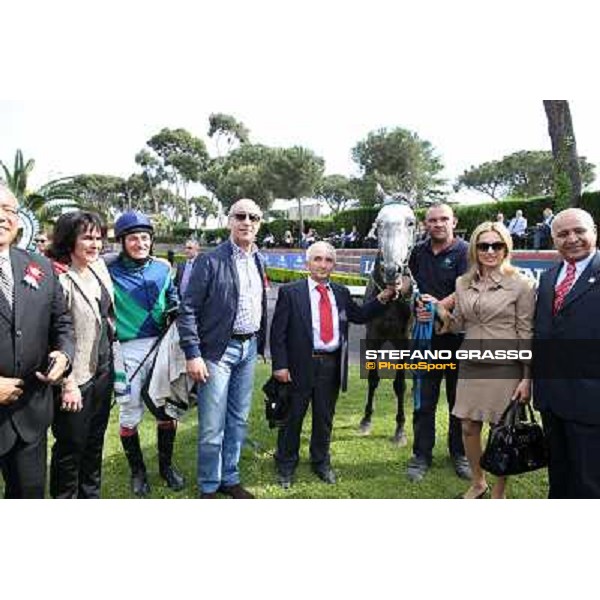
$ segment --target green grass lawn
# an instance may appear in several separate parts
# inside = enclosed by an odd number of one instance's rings
[[[296,482],[290,490],[283,490],[277,485],[273,457],[277,430],[270,430],[264,418],[263,397],[260,389],[270,373],[270,365],[260,364],[257,369],[254,398],[249,427],[249,443],[243,450],[241,464],[242,481],[258,498],[452,498],[466,490],[469,484],[455,477],[446,449],[447,407],[443,398],[438,409],[437,422],[438,442],[435,449],[433,465],[423,482],[413,484],[407,480],[405,472],[412,442],[412,407],[407,398],[407,430],[409,446],[397,449],[390,441],[395,429],[395,400],[390,380],[382,380],[376,401],[372,435],[362,438],[357,431],[362,414],[366,382],[359,379],[358,369],[352,366],[350,374],[350,392],[339,397],[331,447],[332,464],[338,476],[338,484],[333,486],[322,483],[310,470],[308,460],[308,445],[310,434],[310,411],[307,417],[302,438],[301,462],[296,472]],[[197,426],[196,410],[192,410],[180,424],[174,460],[186,477],[187,485],[182,493],[173,493],[164,485],[157,472],[155,425],[151,416],[146,414],[141,432],[153,498],[195,498],[197,494],[195,479]],[[118,410],[114,408],[106,437],[102,496],[106,498],[130,498],[129,472],[118,436]],[[509,481],[508,496],[515,498],[545,498],[547,493],[546,470],[513,478]]]

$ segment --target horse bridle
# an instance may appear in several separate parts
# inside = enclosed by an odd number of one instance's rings
[[[402,277],[407,277],[410,279],[412,292],[411,297],[412,295],[413,300],[419,296],[419,292],[417,283],[410,269],[409,264],[410,252],[409,252],[401,265],[399,265],[397,272]],[[408,206],[412,209],[410,202],[403,197],[396,197],[392,196],[393,200],[392,201],[384,202],[384,206],[388,205],[397,204]],[[411,247],[411,251],[415,247],[417,234],[417,229],[415,226]],[[380,292],[385,289],[378,282],[375,276],[373,276],[373,281],[376,287]],[[382,257],[382,251],[378,248],[378,257]],[[380,275],[383,269],[383,262],[380,263]],[[383,285],[383,277],[381,277],[381,282]]]

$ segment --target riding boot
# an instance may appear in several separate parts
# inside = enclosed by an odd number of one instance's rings
[[[121,436],[121,442],[131,470],[131,486],[133,494],[140,497],[144,497],[150,493],[150,487],[147,479],[146,470],[140,445],[139,435],[136,431],[133,435]]]
[[[176,431],[176,427],[166,427],[159,425],[157,429],[157,442],[158,448],[159,470],[160,475],[171,489],[175,491],[179,491],[183,489],[185,484],[183,476],[172,466],[172,458]]]

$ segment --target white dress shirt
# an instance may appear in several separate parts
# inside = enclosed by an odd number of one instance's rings
[[[575,277],[572,285],[570,289],[573,287],[583,272],[587,267],[595,255],[596,252],[592,252],[589,256],[575,263],[576,270]],[[556,282],[555,287],[557,287],[565,279],[568,265],[567,261],[563,261],[563,264]]]
[[[2,263],[8,265],[8,269],[9,269],[8,273],[7,273],[10,279],[14,282],[14,278],[13,275],[9,249],[8,248],[0,251],[0,258],[2,258],[6,259],[6,263]]]
[[[308,279],[309,294],[311,307],[312,326],[313,336],[313,349],[321,351],[332,352],[336,351],[340,346],[339,323],[339,314],[335,297],[329,283],[325,283],[328,290],[328,294],[332,309],[333,331],[333,338],[329,343],[325,344],[321,339],[320,316],[319,304],[321,297],[320,292],[316,289],[319,284],[310,277]]]

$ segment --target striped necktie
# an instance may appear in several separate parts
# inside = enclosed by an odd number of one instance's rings
[[[564,301],[574,282],[576,273],[576,266],[574,262],[568,262],[565,277],[555,289],[555,294],[553,308],[553,314],[556,315],[559,311],[564,303]]]
[[[0,289],[6,298],[11,309],[13,305],[13,297],[14,289],[11,265],[9,260],[3,256],[0,259]]]

